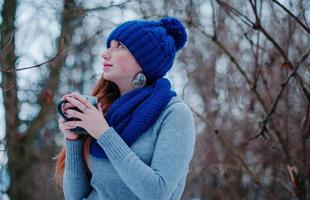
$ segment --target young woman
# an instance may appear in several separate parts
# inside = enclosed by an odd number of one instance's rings
[[[175,57],[175,53],[185,45],[187,37],[185,27],[178,19],[171,17],[165,17],[157,21],[153,20],[132,20],[119,25],[111,32],[106,42],[107,50],[102,56],[104,64],[102,77],[97,84],[91,94],[98,97],[99,105],[95,107],[79,94],[75,93],[67,94],[63,98],[69,101],[62,109],[68,117],[75,117],[82,120],[65,122],[60,116],[59,121],[59,127],[65,136],[65,145],[57,156],[56,171],[56,179],[63,188],[65,199],[70,200],[132,200],[136,199],[145,200],[179,200],[183,192],[190,163],[193,155],[195,142],[195,127],[192,113],[190,109],[176,94],[171,88],[169,80],[163,77],[171,68]],[[83,128],[89,133],[83,136],[75,134],[69,130],[78,126]],[[78,106],[82,113],[68,108]]]

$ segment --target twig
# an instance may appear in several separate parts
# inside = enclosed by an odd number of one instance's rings
[[[268,130],[267,129],[266,127],[267,123],[271,117],[271,116],[274,112],[276,108],[278,103],[279,103],[280,98],[284,90],[292,77],[296,74],[299,67],[302,62],[309,56],[310,52],[310,50],[308,50],[308,52],[302,56],[301,60],[299,61],[291,74],[287,77],[286,81],[281,84],[281,88],[276,97],[271,108],[268,113],[264,118],[262,122],[262,124],[258,133],[259,134],[256,134],[255,138],[260,137],[258,136],[263,135],[264,131]]]
[[[245,72],[242,68],[240,64],[239,64],[234,56],[229,51],[218,39],[211,35],[210,35],[203,30],[198,26],[197,25],[197,29],[204,35],[217,45],[230,59],[235,65],[244,78],[245,78],[246,82],[250,87],[250,88],[255,94],[262,106],[265,111],[267,111],[268,110],[266,105],[259,93],[256,90],[253,86],[253,84],[248,77]]]
[[[136,2],[138,1],[136,0],[130,0],[117,4],[113,4],[113,0],[111,4],[112,5],[110,5],[106,7],[102,6],[94,8],[84,9],[82,10],[85,12],[89,12],[103,10],[110,9],[108,8],[115,7],[124,8],[127,3]]]
[[[14,37],[14,33],[11,33],[11,36],[8,42],[4,48],[0,51],[0,55],[10,46],[12,42]]]
[[[34,68],[39,67],[52,61],[56,59],[62,50],[64,42],[64,38],[62,36],[61,45],[56,55],[52,58],[46,61],[39,64],[27,67],[25,67],[17,69],[13,66],[11,67],[6,68],[8,69],[0,69],[0,71],[6,72],[8,73],[18,71]]]
[[[228,10],[228,14],[229,12],[229,11],[236,16],[243,22],[248,26],[254,29],[256,29],[255,23],[250,20],[250,19],[234,8],[227,3],[221,0],[217,0],[218,4],[224,8],[224,10]]]
[[[273,200],[279,199],[264,185],[249,167],[246,163],[241,155],[231,143],[226,140],[226,138],[222,135],[217,133],[216,136],[218,136],[219,140],[229,149],[229,153],[230,151],[238,160],[241,163],[245,170],[250,176],[258,186],[262,188],[264,192],[270,196],[270,199],[275,199]]]
[[[257,29],[261,31],[270,42],[274,45],[277,50],[281,55],[285,61],[284,65],[288,65],[289,68],[293,69],[295,68],[292,63],[288,58],[285,52],[284,51],[280,46],[274,39],[274,38],[269,35],[269,34],[261,24],[260,21],[260,19],[257,13],[255,5],[251,0],[248,0],[250,3],[256,19],[256,23],[252,22],[251,20],[247,18],[241,13],[231,6],[224,2],[220,0],[217,1],[219,2],[229,8],[229,9],[232,13],[240,15],[239,17],[246,18],[248,22],[246,23],[248,26],[248,23],[255,24],[253,28],[253,29]],[[301,90],[303,94],[307,97],[307,98],[310,103],[310,93],[304,85],[302,78],[296,73],[294,77],[298,82],[300,85]]]
[[[216,38],[217,37],[217,33],[216,29],[217,29],[215,18],[215,9],[214,5],[213,0],[211,0],[212,13],[212,17],[213,29],[213,34]]]
[[[275,40],[274,38],[270,36],[270,35],[263,26],[262,26],[255,7],[251,0],[248,0],[250,3],[256,19],[256,23],[257,29],[261,31],[265,36],[275,47],[282,56],[285,61],[284,65],[288,65],[288,67],[292,69],[296,68],[289,59],[285,52],[284,51],[281,47]],[[296,74],[294,77],[298,82],[300,85],[302,90],[301,90],[307,98],[309,102],[310,100],[310,93],[306,88],[300,76],[296,73]]]
[[[212,125],[211,124],[208,119],[202,116],[192,108],[190,109],[205,123],[210,127],[213,129],[214,133],[224,145],[224,146],[228,148],[231,153],[235,156],[242,165],[246,171],[258,186],[262,188],[271,198],[272,199],[277,199],[275,195],[270,191],[264,185],[255,174],[251,170],[245,162],[242,156],[241,155],[231,143],[227,141],[223,135],[219,134],[219,130]]]
[[[294,18],[299,25],[310,34],[310,29],[303,23],[297,18],[299,17],[297,17],[289,10],[283,5],[279,2],[276,0],[270,0],[279,6],[293,18]]]
[[[93,8],[90,8],[76,7],[72,9],[68,9],[66,10],[66,14],[73,16],[84,16],[89,13],[91,12],[102,11],[107,10],[113,7],[117,7],[121,9],[124,9],[126,5],[126,4],[134,2],[139,2],[136,0],[128,0],[126,1],[118,4],[114,4],[113,0],[110,5],[106,6],[101,6]]]
[[[284,64],[293,69],[294,67],[292,63],[288,58],[288,57],[284,51],[280,46],[275,40],[274,38],[270,36],[270,35],[261,24],[260,19],[258,15],[256,10],[255,5],[251,0],[248,0],[250,3],[256,19],[256,21],[255,23],[253,22],[248,18],[236,9],[231,6],[225,2],[224,2],[221,0],[217,0],[217,2],[225,8],[228,8],[227,11],[232,13],[236,15],[238,17],[247,25],[251,25],[253,29],[258,30],[260,30],[270,42],[274,45],[281,55],[285,61],[285,63]],[[308,98],[309,95],[310,97],[310,92],[305,88],[301,78],[296,73],[297,81],[299,81],[302,86],[302,90]]]

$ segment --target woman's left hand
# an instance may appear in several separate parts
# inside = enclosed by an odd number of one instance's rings
[[[74,126],[78,126],[84,128],[90,135],[96,139],[98,139],[109,127],[108,123],[104,117],[101,106],[101,103],[98,104],[98,108],[97,108],[90,103],[86,98],[77,93],[71,93],[72,97],[68,96],[65,97],[65,100],[69,101],[71,103],[83,112],[83,113],[74,110],[68,109],[65,112],[66,116],[71,117],[75,117],[81,119],[81,121],[73,121],[67,122]]]

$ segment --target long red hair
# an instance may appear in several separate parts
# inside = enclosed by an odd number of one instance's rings
[[[101,107],[104,113],[106,112],[113,102],[116,99],[120,96],[120,92],[116,84],[110,81],[103,78],[103,76],[102,76],[95,86],[91,93],[92,96],[96,96],[98,99],[98,103],[101,102]],[[55,181],[57,186],[62,186],[62,182],[64,171],[65,164],[66,148],[64,143],[59,153],[56,156],[55,177]],[[87,163],[88,159],[89,151],[89,147],[91,139],[91,135],[86,135],[84,144],[83,149],[83,153],[84,159]]]

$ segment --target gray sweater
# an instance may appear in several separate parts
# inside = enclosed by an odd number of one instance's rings
[[[193,156],[196,136],[193,116],[190,108],[177,96],[171,99],[154,124],[133,143],[130,147],[126,144],[112,126],[102,135],[98,138],[97,142],[104,150],[107,155],[108,159],[99,159],[90,155],[89,161],[91,176],[89,179],[86,172],[87,166],[83,158],[82,150],[83,148],[83,139],[74,141],[66,140],[66,146],[67,150],[63,183],[63,187],[64,195],[66,200],[134,200],[138,199],[143,200],[179,200],[183,192],[189,167],[190,162]]]

